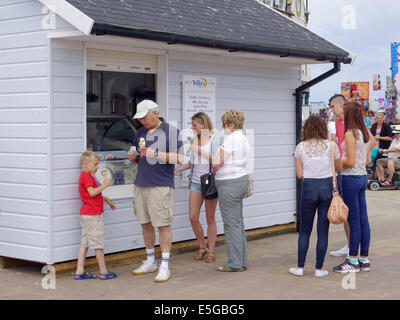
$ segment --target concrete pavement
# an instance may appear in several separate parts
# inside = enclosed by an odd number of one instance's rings
[[[324,278],[314,278],[316,236],[315,227],[311,237],[304,277],[297,277],[289,274],[288,269],[297,263],[297,233],[282,234],[248,242],[248,253],[249,267],[246,272],[234,273],[222,273],[216,271],[216,267],[223,264],[226,258],[224,245],[216,248],[216,263],[212,264],[194,261],[192,252],[172,256],[170,262],[172,278],[166,283],[153,283],[154,273],[135,277],[130,271],[140,265],[139,261],[126,265],[117,266],[109,268],[118,274],[118,279],[104,281],[94,280],[74,281],[70,274],[56,276],[56,289],[42,289],[41,265],[31,264],[0,271],[0,299],[129,299],[152,300],[226,300],[305,299],[400,299],[400,293],[400,191],[368,191],[367,198],[371,232],[370,258],[372,271],[356,273],[354,278],[347,278],[342,274],[331,272],[332,267],[344,261],[344,257],[332,257],[327,254],[324,267],[330,274]],[[345,243],[345,237],[342,226],[331,225],[328,252],[342,247]],[[98,269],[88,269],[98,274]],[[342,283],[350,289],[344,289]]]

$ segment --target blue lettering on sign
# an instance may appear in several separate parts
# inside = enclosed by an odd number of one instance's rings
[[[201,87],[205,87],[205,85],[206,85],[204,81],[200,80],[193,80],[192,82],[194,86]]]

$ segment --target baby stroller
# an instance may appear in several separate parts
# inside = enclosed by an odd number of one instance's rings
[[[400,170],[395,170],[394,174],[392,178],[392,184],[390,185],[386,185],[380,182],[378,178],[376,170],[377,152],[378,151],[374,152],[375,148],[373,149],[371,156],[371,162],[372,164],[366,167],[368,183],[368,188],[373,191],[382,190],[393,190],[400,189]],[[385,169],[385,179],[387,176],[386,170]]]

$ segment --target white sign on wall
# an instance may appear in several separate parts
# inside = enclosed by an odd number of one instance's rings
[[[183,112],[182,127],[182,136],[184,144],[185,162],[189,160],[190,152],[189,145],[190,147],[190,139],[193,135],[193,131],[191,129],[191,119],[193,115],[199,112],[204,112],[209,116],[213,124],[215,125],[216,113],[216,79],[202,76],[194,76],[184,75],[182,81],[182,108]],[[182,172],[181,186],[187,186],[189,183],[189,178],[190,170]]]

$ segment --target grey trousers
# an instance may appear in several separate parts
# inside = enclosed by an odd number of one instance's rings
[[[225,265],[230,267],[237,268],[247,267],[247,250],[245,230],[243,216],[243,200],[248,188],[248,176],[247,175],[236,179],[216,180],[216,185],[218,193],[218,197],[219,205],[223,222],[225,237],[225,243],[228,260]]]

